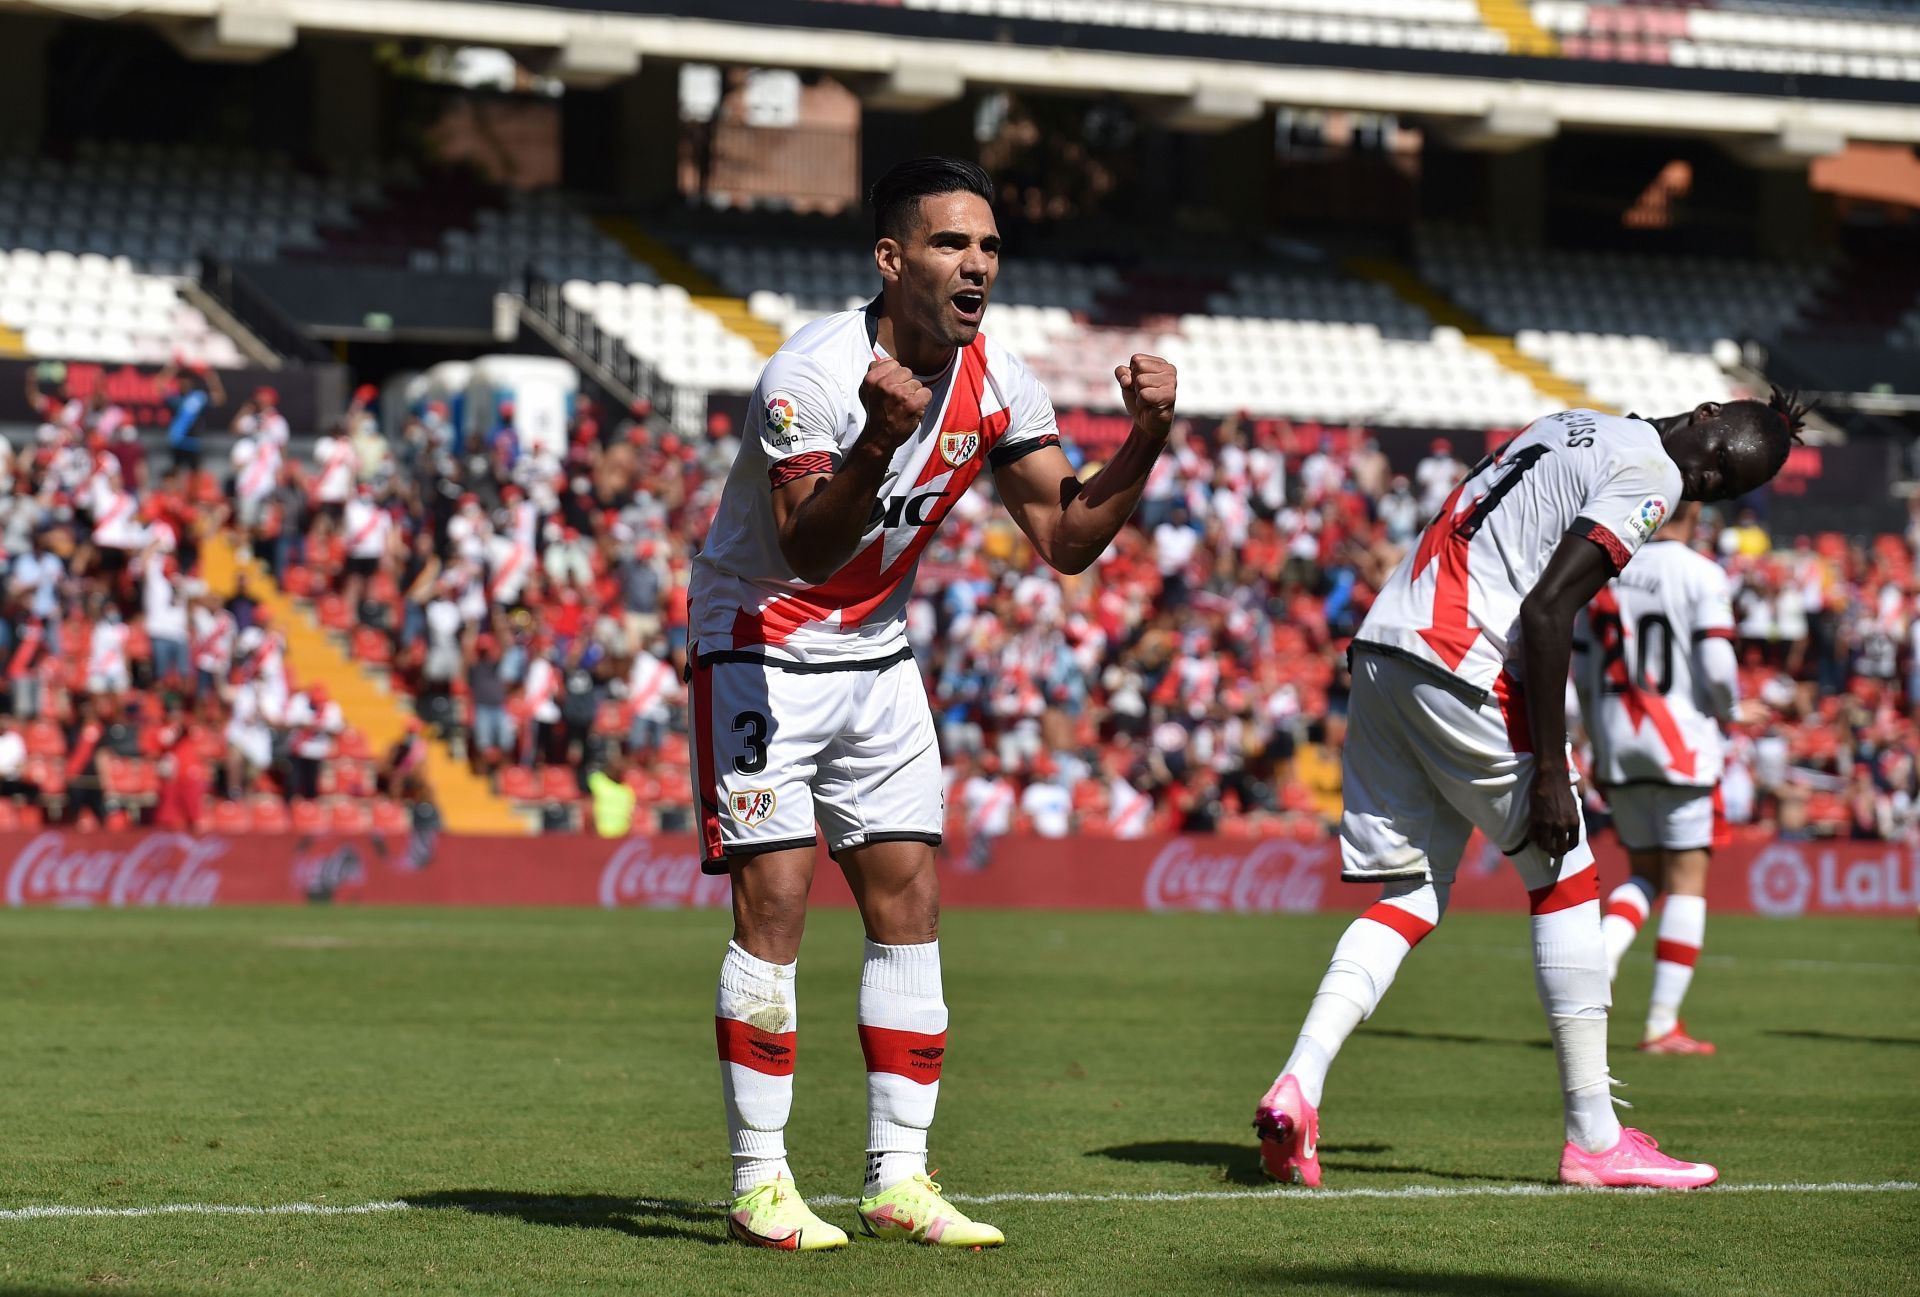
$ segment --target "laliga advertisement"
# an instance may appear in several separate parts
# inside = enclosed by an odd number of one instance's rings
[[[190,835],[168,833],[90,834],[50,831],[0,835],[0,871],[6,907],[202,907],[215,905],[342,904],[725,908],[729,881],[700,872],[697,843],[689,834],[605,840],[584,836],[549,836],[531,853],[524,838]],[[958,907],[1258,913],[1353,912],[1371,902],[1375,887],[1341,884],[1337,845],[1209,837],[1116,840],[1010,837],[996,841],[982,868],[971,868],[965,847],[948,846],[940,864],[944,904]],[[1920,850],[1899,844],[1758,842],[1737,845],[1716,854],[1708,898],[1715,911],[1789,919],[1806,915],[1912,915],[1920,901]],[[1525,911],[1525,891],[1499,852],[1475,841],[1462,864],[1449,902],[1454,909]],[[823,860],[815,882],[815,903],[845,906],[853,902],[839,871]],[[1623,854],[1609,841],[1598,844],[1603,894],[1627,874]]]

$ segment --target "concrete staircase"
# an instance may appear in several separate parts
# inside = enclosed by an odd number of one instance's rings
[[[1596,400],[1583,386],[1562,376],[1541,361],[1521,352],[1511,337],[1494,332],[1476,316],[1444,296],[1402,264],[1382,258],[1352,258],[1345,266],[1353,274],[1386,285],[1405,301],[1421,309],[1435,324],[1459,329],[1469,344],[1487,353],[1508,370],[1526,377],[1538,391],[1554,399],[1564,408],[1588,408],[1612,413],[1614,408]]]
[[[1476,0],[1482,21],[1488,27],[1507,36],[1510,53],[1543,57],[1559,57],[1561,49],[1557,39],[1536,22],[1526,0]]]
[[[297,680],[322,679],[349,724],[363,735],[374,752],[382,753],[404,733],[412,707],[363,670],[307,610],[281,591],[263,564],[241,558],[226,535],[215,534],[202,544],[202,575],[214,595],[225,599],[244,583],[250,595],[266,609],[286,641],[290,666]],[[439,740],[431,740],[428,749],[428,775],[446,829],[452,833],[518,837],[532,832],[532,827]]]
[[[620,243],[633,257],[649,266],[665,281],[686,289],[693,304],[717,316],[726,329],[749,340],[762,357],[770,356],[785,341],[777,328],[753,315],[744,300],[727,294],[723,287],[695,266],[681,258],[669,245],[649,234],[636,223],[624,217],[597,217],[594,222],[602,231]]]

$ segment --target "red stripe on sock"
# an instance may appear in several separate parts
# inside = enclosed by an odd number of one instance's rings
[[[772,1033],[761,1030],[746,1022],[716,1016],[716,1032],[719,1055],[722,1061],[737,1064],[770,1076],[791,1076],[795,1070],[796,1032]]]
[[[1407,941],[1410,948],[1416,945],[1437,926],[1428,922],[1399,907],[1380,901],[1369,907],[1360,917],[1374,921],[1390,928]]]
[[[893,1073],[922,1084],[932,1084],[939,1080],[946,1047],[946,1033],[926,1034],[862,1024],[858,1028],[867,1071]]]
[[[1656,946],[1656,957],[1658,961],[1669,962],[1690,967],[1694,966],[1700,953],[1700,947],[1669,940],[1659,940]]]
[[[1647,911],[1638,907],[1627,901],[1612,901],[1605,911],[1605,917],[1618,917],[1628,920],[1636,931],[1642,926],[1647,916]]]
[[[1536,915],[1550,913],[1574,907],[1588,901],[1598,901],[1598,874],[1596,866],[1590,865],[1584,869],[1549,886],[1529,891],[1531,913]]]

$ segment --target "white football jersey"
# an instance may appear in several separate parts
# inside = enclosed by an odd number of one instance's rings
[[[1713,640],[1726,641],[1729,660],[1736,627],[1728,578],[1718,564],[1677,541],[1655,541],[1587,607],[1575,636],[1586,675],[1580,693],[1594,714],[1587,717],[1596,781],[1606,786],[1646,782],[1712,788],[1718,781],[1723,767],[1723,740],[1709,691],[1703,657]]]
[[[1355,641],[1451,674],[1473,689],[1490,694],[1503,670],[1517,679],[1523,675],[1518,612],[1565,535],[1583,536],[1601,546],[1617,573],[1656,530],[1681,497],[1682,478],[1650,423],[1577,408],[1540,418],[1494,456],[1482,460],[1454,490],[1385,584],[1356,636]]]
[[[738,650],[790,661],[843,664],[882,660],[907,647],[904,616],[918,559],[934,531],[986,465],[1001,466],[1058,440],[1055,416],[1045,390],[1016,357],[981,334],[938,377],[919,376],[934,392],[920,429],[898,448],[858,549],[826,582],[811,586],[794,575],[780,549],[771,500],[773,488],[813,473],[833,472],[862,433],[866,415],[858,390],[873,360],[884,357],[874,333],[877,316],[862,309],[828,316],[800,329],[767,363],[750,401],[748,431],[729,475],[706,543],[695,564],[690,591],[692,635],[699,655]]]

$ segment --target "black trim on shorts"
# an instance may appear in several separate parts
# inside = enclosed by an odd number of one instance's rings
[[[1350,873],[1343,871],[1339,876],[1341,882],[1348,883],[1361,884],[1408,881],[1416,879],[1432,880],[1430,870],[1423,868],[1391,873]]]
[[[813,674],[883,670],[899,663],[913,659],[913,649],[908,646],[885,658],[842,663],[794,662],[747,650],[723,650],[701,655],[696,659],[703,670],[719,663],[745,663],[802,674]]]
[[[723,846],[721,857],[702,860],[701,873],[711,875],[722,875],[730,872],[729,860],[735,857],[760,855],[780,851],[814,846],[817,836],[762,842],[749,842]]]
[[[1571,647],[1576,652],[1587,652],[1591,650],[1591,643],[1588,641],[1577,638],[1571,641]]]
[[[1355,639],[1349,644],[1348,665],[1351,674],[1354,656],[1362,652],[1400,660],[1419,668],[1458,697],[1478,708],[1485,706],[1493,696],[1488,690],[1481,689],[1409,651],[1393,646]]]
[[[1030,454],[1049,447],[1058,447],[1062,439],[1056,434],[1047,434],[1041,437],[1013,443],[996,445],[989,455],[990,466],[996,470],[1013,464]]]

